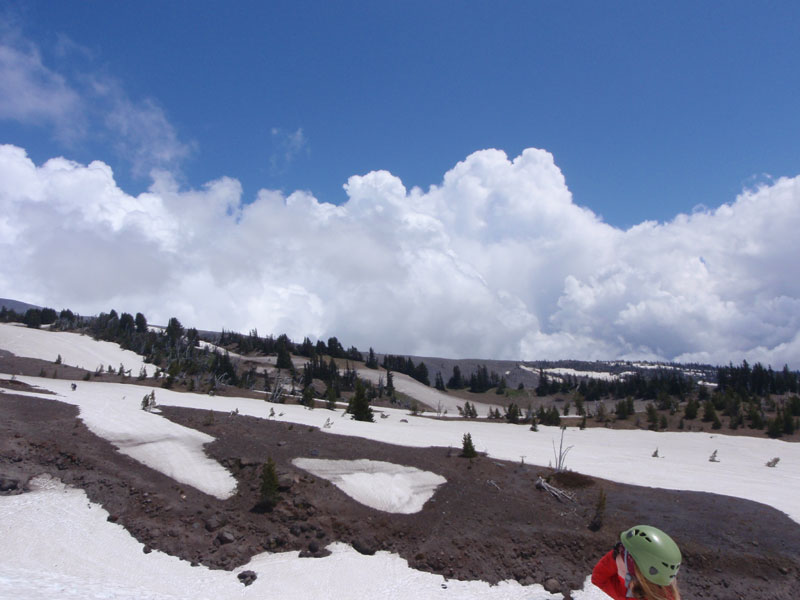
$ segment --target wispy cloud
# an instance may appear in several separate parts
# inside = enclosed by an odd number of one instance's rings
[[[44,65],[39,51],[35,46],[6,31],[0,41],[0,118],[14,120],[27,124],[51,127],[56,137],[65,141],[72,140],[85,134],[86,128],[86,106],[79,93],[71,87],[66,78]]]
[[[146,175],[153,169],[166,169],[175,170],[182,161],[190,155],[194,145],[182,142],[163,110],[154,100],[148,98],[134,102],[119,85],[106,86],[109,91],[105,98],[110,105],[106,112],[105,123],[114,140],[117,151],[131,163],[135,175]]]
[[[299,128],[293,132],[288,132],[279,128],[272,128],[271,132],[271,138],[273,150],[270,157],[270,170],[271,174],[276,175],[284,173],[294,161],[301,153],[309,154],[308,141],[304,134],[303,129]]]
[[[163,108],[152,98],[135,98],[114,78],[100,71],[92,72],[62,73],[45,63],[40,48],[28,41],[17,31],[4,30],[0,37],[0,118],[48,128],[57,140],[69,144],[90,139],[110,140],[117,156],[129,164],[133,173],[138,176],[147,175],[153,169],[177,169],[181,161],[192,153],[193,144],[182,141]],[[58,37],[54,50],[55,56],[78,55],[91,67],[92,57],[90,52],[62,35]]]

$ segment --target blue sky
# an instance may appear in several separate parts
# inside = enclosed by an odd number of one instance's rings
[[[800,158],[800,68],[800,6],[793,2],[750,3],[554,2],[461,3],[449,2],[292,2],[195,2],[28,2],[9,5],[18,31],[38,47],[44,63],[72,80],[99,75],[117,80],[133,102],[151,101],[161,108],[187,152],[178,165],[187,185],[196,186],[224,174],[241,180],[247,200],[261,188],[310,191],[321,201],[340,203],[347,199],[341,188],[349,176],[383,168],[400,177],[407,187],[439,184],[445,171],[474,151],[497,147],[513,157],[529,146],[552,152],[577,202],[623,228],[648,219],[665,221],[700,204],[713,207],[732,200],[741,189],[768,176],[795,175]],[[100,135],[60,143],[40,127],[2,122],[0,138],[24,146],[36,161],[60,154],[86,162],[99,157],[111,164],[125,189],[135,194],[149,185],[147,173],[131,174],[130,159]]]
[[[6,2],[0,10],[0,247],[0,296],[91,313],[107,309],[142,311],[155,323],[176,315],[188,325],[320,338],[335,335],[349,345],[397,353],[496,358],[641,358],[726,363],[743,359],[800,366],[800,281],[796,275],[800,224],[800,3],[615,2],[128,2]]]

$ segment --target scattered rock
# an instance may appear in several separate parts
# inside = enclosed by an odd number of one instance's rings
[[[10,492],[15,491],[19,489],[20,480],[13,478],[4,476],[0,476],[0,492]]]
[[[227,524],[227,520],[224,516],[218,513],[208,518],[205,522],[205,527],[208,532],[213,532]]]
[[[364,555],[368,555],[369,556],[374,555],[376,551],[373,545],[367,541],[363,539],[357,539],[352,542],[353,548],[358,552]]]
[[[544,583],[545,590],[552,594],[557,593],[561,591],[562,587],[559,581],[554,578],[548,578]]]
[[[218,534],[216,539],[223,545],[228,544],[234,542],[236,538],[233,533],[228,530],[223,530]]]
[[[148,545],[144,545],[143,548],[143,552],[144,554],[148,554],[152,552],[152,548]]]
[[[245,586],[249,586],[251,584],[256,580],[257,576],[255,572],[251,570],[247,570],[242,572],[237,575],[237,577]]]

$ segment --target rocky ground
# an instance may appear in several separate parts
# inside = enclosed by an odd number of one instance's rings
[[[146,546],[213,568],[232,569],[259,552],[297,550],[309,560],[326,554],[325,546],[334,541],[350,542],[359,552],[391,551],[405,558],[413,568],[442,574],[449,578],[497,581],[514,578],[524,584],[541,583],[564,592],[581,587],[594,564],[616,541],[620,530],[637,523],[655,523],[677,538],[685,556],[680,578],[685,598],[793,598],[800,573],[800,526],[781,513],[764,505],[730,497],[629,486],[573,474],[554,476],[547,468],[480,457],[471,461],[458,456],[458,449],[402,447],[326,433],[318,429],[240,416],[164,407],[163,416],[216,437],[206,452],[226,466],[239,481],[238,494],[224,502],[183,485],[119,453],[84,426],[75,407],[54,401],[28,398],[14,393],[25,386],[5,379],[0,402],[0,494],[23,493],[29,477],[47,472],[84,491]],[[442,475],[448,480],[418,514],[406,515],[384,513],[359,504],[332,485],[291,465],[295,456],[340,459],[368,458],[413,466]],[[281,484],[281,501],[271,513],[257,510],[261,466],[270,457],[276,462]],[[575,501],[561,501],[534,486],[539,475],[573,495]],[[589,529],[601,490],[607,498],[601,528]],[[58,375],[79,378],[82,374],[62,370]],[[38,371],[36,360],[25,367]],[[619,468],[609,456],[609,468]]]

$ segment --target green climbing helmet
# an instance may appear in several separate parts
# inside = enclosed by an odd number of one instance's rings
[[[668,586],[677,575],[682,560],[681,553],[676,543],[664,532],[654,527],[640,524],[625,531],[621,534],[621,541],[627,551],[634,560],[641,573],[650,581],[661,586]]]

